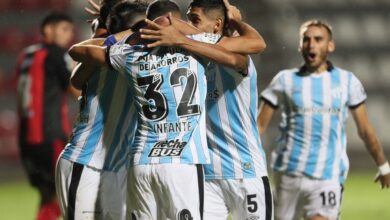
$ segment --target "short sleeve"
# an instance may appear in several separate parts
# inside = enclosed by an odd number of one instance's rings
[[[361,82],[360,81],[354,74],[350,73],[349,78],[348,100],[347,103],[348,107],[353,108],[357,107],[365,101],[367,97],[365,90]]]
[[[268,85],[266,89],[262,91],[261,96],[262,99],[273,107],[276,108],[278,107],[279,103],[279,94],[282,92],[283,88],[283,77],[282,73],[278,73],[272,80],[270,84]]]
[[[117,43],[117,41],[114,35],[111,35],[107,37],[104,41],[104,45],[108,46],[115,45],[113,44]]]
[[[194,40],[206,43],[215,44],[220,40],[221,36],[222,35],[217,34],[207,33],[200,33],[202,34],[190,35],[186,36]]]
[[[133,51],[132,47],[128,44],[120,43],[118,43],[111,46],[107,46],[106,53],[107,60],[108,64],[109,67],[119,72],[123,72],[123,71],[125,67],[127,57],[130,56]]]

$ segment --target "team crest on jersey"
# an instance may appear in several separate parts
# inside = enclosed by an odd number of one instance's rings
[[[179,139],[174,139],[176,140],[169,140],[157,142],[153,147],[148,156],[151,157],[156,157],[175,156],[180,156],[183,150],[187,143],[187,142],[180,141]]]
[[[342,97],[342,93],[343,89],[340,85],[339,87],[332,88],[331,93],[333,98],[338,99],[340,99]]]

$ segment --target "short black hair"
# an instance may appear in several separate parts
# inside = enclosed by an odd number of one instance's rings
[[[99,26],[104,28],[107,21],[108,16],[111,10],[115,5],[121,1],[122,0],[102,0],[101,3],[101,5],[99,13]]]
[[[181,14],[180,13],[180,9],[178,5],[174,2],[169,0],[155,0],[149,4],[146,14],[146,15],[149,20],[153,20],[158,17],[161,16],[165,15],[170,12],[177,13]]]
[[[73,22],[72,18],[68,15],[64,13],[56,12],[51,12],[51,13],[45,16],[42,21],[40,27],[41,32],[43,35],[43,30],[45,26],[58,23],[64,21],[71,23],[73,23]]]
[[[116,4],[112,9],[107,19],[107,24],[108,30],[110,34],[114,34],[128,29],[133,29],[136,24],[144,20],[146,11],[148,4],[141,2],[134,2],[124,1]]]
[[[207,15],[210,11],[218,11],[223,17],[223,19],[225,19],[227,10],[223,0],[194,0],[190,3],[189,7],[197,7],[202,8],[203,12]]]

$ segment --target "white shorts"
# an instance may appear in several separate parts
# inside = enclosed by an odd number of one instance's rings
[[[127,171],[123,169],[123,170],[116,172],[102,171],[80,164],[76,163],[60,158],[57,163],[56,172],[56,188],[58,199],[60,203],[61,211],[65,219],[75,219],[80,220],[93,219],[98,220],[102,219],[107,220],[125,220],[126,200]]]
[[[151,164],[147,165],[137,165],[129,169],[128,184],[128,194],[127,219],[136,220],[200,220],[203,212],[203,183],[204,185],[203,169],[201,165],[173,164]]]
[[[275,220],[285,220],[300,219],[303,217],[307,219],[316,215],[326,217],[330,220],[334,220],[338,219],[342,193],[342,187],[337,180],[321,180],[309,178],[305,176],[300,177],[288,175],[281,173],[277,173],[275,176],[275,183],[276,187],[275,192]]]
[[[222,180],[207,180],[205,183],[205,197],[204,220],[224,220],[228,219],[228,214],[231,214],[233,220],[239,220],[243,219],[248,220],[269,220],[273,219],[272,212],[273,211],[272,204],[272,195],[268,178],[266,176],[259,178],[236,179]]]

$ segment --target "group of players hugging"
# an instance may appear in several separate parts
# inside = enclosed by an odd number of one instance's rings
[[[68,142],[58,158],[55,175],[55,187],[63,218],[67,220],[77,219],[148,220],[156,219],[197,220],[225,220],[229,218],[236,220],[290,220],[295,219],[334,220],[339,218],[343,187],[349,166],[346,150],[345,123],[350,110],[356,123],[359,134],[379,169],[377,179],[383,188],[388,188],[390,181],[390,168],[380,144],[368,119],[365,107],[366,93],[360,81],[349,71],[334,66],[327,57],[335,48],[331,27],[323,21],[311,20],[303,23],[299,30],[299,47],[304,63],[301,67],[280,71],[261,94],[262,105],[258,105],[257,73],[250,55],[260,53],[266,49],[266,43],[257,30],[242,20],[240,11],[226,0],[192,0],[186,13],[187,19],[182,21],[180,8],[173,0],[158,0],[154,2],[103,0],[100,5],[90,2],[94,9],[89,12],[99,16],[92,22],[94,34],[92,38],[73,45],[68,54],[78,63],[70,77],[71,84],[81,91],[79,116]],[[268,178],[266,158],[260,139],[276,109],[281,111],[280,138],[273,148],[270,164],[275,173],[273,196]]]

